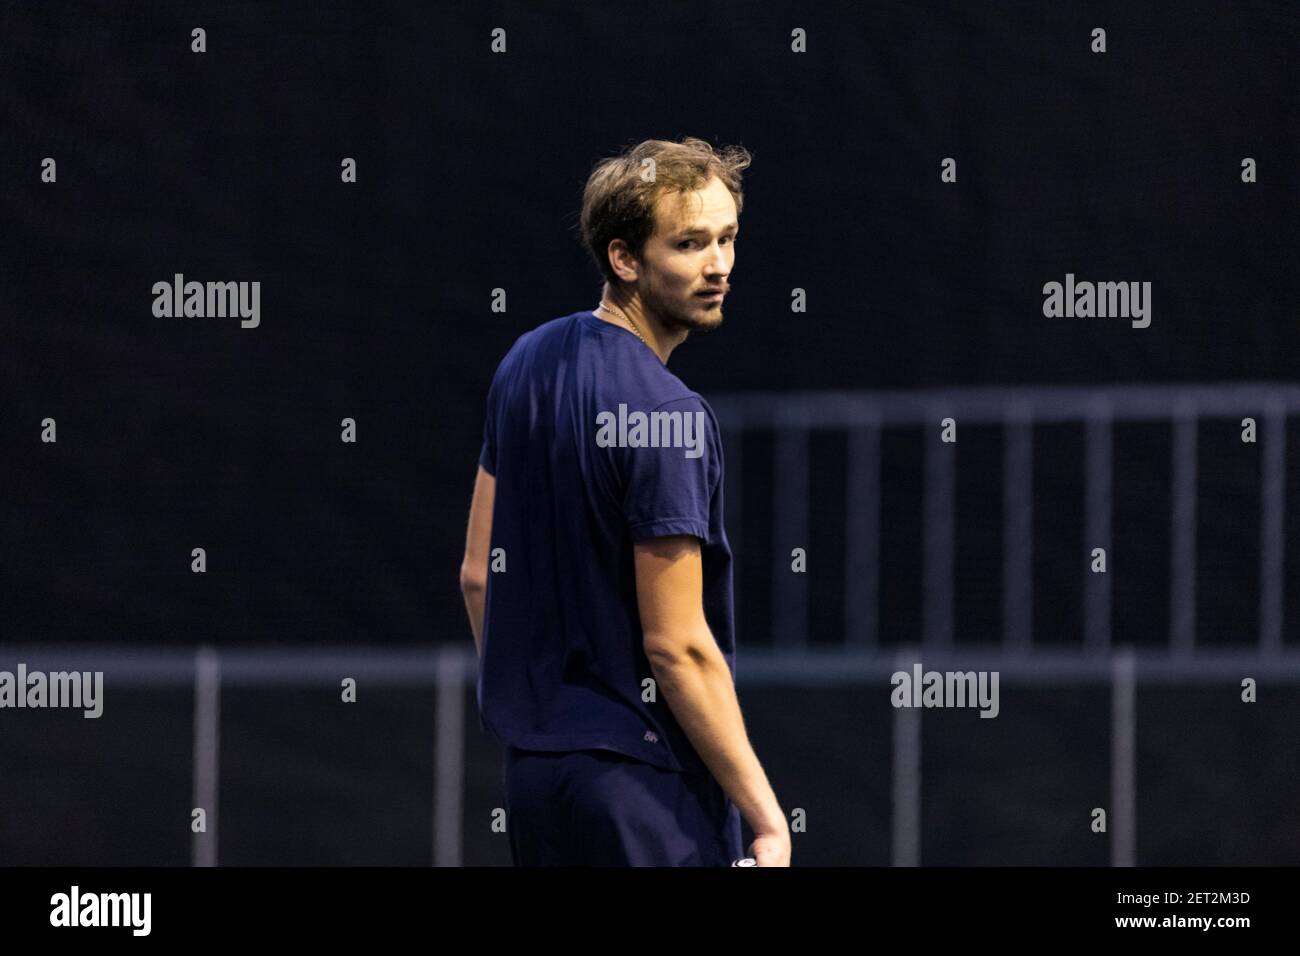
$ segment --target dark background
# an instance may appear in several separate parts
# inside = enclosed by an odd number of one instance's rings
[[[596,304],[601,280],[576,238],[581,189],[594,162],[640,140],[693,135],[753,152],[725,325],[678,348],[669,368],[705,397],[740,390],[1292,380],[1296,363],[1299,9],[1290,3],[1013,3],[620,3],[0,4],[0,642],[15,645],[392,647],[471,641],[457,579],[487,388],[504,350],[533,325]],[[426,862],[432,694],[397,691],[360,713],[302,695],[224,692],[222,862]],[[15,812],[0,841],[0,862],[185,862],[188,834],[189,694],[112,697],[92,732],[76,714],[0,714],[0,774]],[[1108,794],[1105,690],[1044,694],[999,756],[979,750],[976,824],[927,790],[925,862],[1106,862],[1106,850],[1077,821]],[[1279,689],[1292,712],[1207,720],[1202,749],[1169,757],[1202,692],[1162,690],[1141,700],[1139,772],[1160,770],[1140,794],[1139,859],[1146,863],[1294,862],[1300,838],[1266,839],[1278,818],[1258,802],[1235,840],[1205,836],[1252,793],[1297,793],[1292,737],[1240,767],[1241,745],[1295,724],[1296,692]],[[805,837],[805,862],[888,862],[888,725],[884,689],[832,693],[763,689],[741,699],[779,794],[805,776],[811,752],[843,772],[820,783],[837,822]],[[1258,618],[1258,453],[1229,421],[1201,431],[1198,642],[1251,643]],[[1115,430],[1116,640],[1160,645],[1168,635],[1169,430],[1156,424]],[[1070,645],[1081,633],[1082,430],[1060,425],[1035,434],[1035,641]],[[996,641],[1000,624],[1000,449],[971,430],[960,464],[957,641]],[[886,433],[882,542],[882,640],[916,640],[919,621],[919,435]],[[1152,282],[1152,323],[1042,317],[1042,285],[1070,272],[1079,280]],[[190,281],[261,281],[261,327],[243,330],[235,318],[154,318],[152,284],[180,272]],[[499,801],[495,744],[479,735],[471,697],[466,862],[504,862],[502,846],[473,815]],[[764,514],[757,510],[737,582],[741,648],[766,641]],[[843,490],[834,447],[812,443],[814,479],[839,492],[814,495],[813,533],[836,541]],[[814,639],[834,645],[843,578],[830,571],[814,587]],[[1213,796],[1199,801],[1174,782],[1218,761]],[[953,765],[926,730],[927,787],[937,787]],[[736,480],[765,494],[761,440]],[[298,809],[291,827],[265,810],[272,797]],[[1298,599],[1288,593],[1285,641],[1294,648]],[[382,832],[366,836],[355,823],[397,812]],[[1200,816],[1174,826],[1170,809],[1190,800]],[[341,418],[357,419],[358,443],[339,442]],[[191,548],[207,549],[207,574],[190,573]],[[58,444],[39,442],[44,417],[58,420]],[[342,158],[357,159],[358,183],[340,183]],[[957,158],[958,183],[940,182],[942,158]],[[58,183],[39,181],[44,156],[58,160]],[[489,52],[493,28],[507,29],[508,53]],[[1108,53],[1090,52],[1092,28],[1106,28]],[[193,27],[207,29],[207,53],[190,52]],[[790,312],[792,288],[807,290],[808,312]],[[1245,156],[1258,161],[1258,183],[1240,182]],[[808,53],[790,52],[793,28],[806,29]],[[1064,762],[1026,768],[1024,749]],[[506,289],[508,312],[491,311],[492,289]],[[1291,428],[1288,487],[1300,467]],[[998,824],[1039,835],[1005,840]]]

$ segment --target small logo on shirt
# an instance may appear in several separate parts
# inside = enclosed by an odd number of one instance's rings
[[[596,415],[597,432],[596,443],[601,448],[616,446],[620,447],[685,448],[685,458],[696,459],[703,456],[706,426],[704,412],[653,411],[648,414],[642,411],[628,413],[626,403],[619,403],[618,412],[602,411]]]
[[[645,732],[643,739],[651,743],[657,743],[659,739],[657,734],[649,730]]]

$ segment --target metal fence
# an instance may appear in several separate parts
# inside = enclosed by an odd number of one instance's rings
[[[744,467],[742,438],[762,431],[773,436],[771,613],[772,646],[795,653],[808,647],[808,587],[786,564],[791,545],[809,540],[810,437],[813,430],[840,430],[846,435],[844,655],[821,660],[845,678],[906,669],[922,655],[937,670],[999,670],[1003,680],[1051,685],[1109,682],[1111,690],[1111,864],[1136,865],[1136,687],[1139,680],[1184,684],[1252,672],[1291,682],[1300,677],[1300,657],[1282,646],[1286,419],[1300,409],[1300,387],[1274,383],[1084,387],[989,387],[907,391],[759,393],[720,396],[710,401],[722,428],[729,475],[738,475]],[[1165,649],[1147,654],[1111,642],[1111,575],[1091,572],[1081,561],[1080,582],[1084,595],[1084,641],[1076,651],[1036,649],[1032,638],[1033,428],[1039,424],[1077,423],[1085,427],[1084,520],[1087,545],[1111,551],[1113,426],[1121,422],[1168,422],[1172,428],[1170,636]],[[1206,418],[1248,417],[1256,418],[1261,458],[1260,636],[1252,652],[1218,652],[1195,647],[1198,422]],[[939,440],[943,420],[965,425],[999,425],[1003,433],[1003,634],[980,651],[953,647],[956,448]],[[880,579],[881,432],[885,428],[918,428],[928,431],[924,444],[922,630],[917,646],[898,648],[888,665],[878,635]],[[908,866],[920,863],[920,710],[897,708],[893,740],[893,863]],[[726,485],[728,534],[739,554],[747,484],[733,480]],[[810,660],[780,664],[789,679],[811,677]]]
[[[1260,652],[1269,657],[1282,651],[1286,418],[1300,409],[1300,387],[1277,384],[1247,384],[1226,386],[1186,385],[1070,388],[978,388],[877,392],[762,393],[721,396],[711,401],[723,430],[729,474],[738,474],[743,465],[741,435],[769,431],[775,437],[772,538],[777,555],[808,538],[809,461],[809,434],[814,430],[840,430],[847,434],[846,554],[844,635],[847,648],[877,647],[881,429],[906,426],[937,431],[942,420],[950,417],[961,425],[998,425],[1004,431],[1004,632],[1000,646],[1008,653],[1031,650],[1033,426],[1050,423],[1080,423],[1086,427],[1085,524],[1089,545],[1111,550],[1112,428],[1118,422],[1170,422],[1174,429],[1173,447],[1170,654],[1183,657],[1194,652],[1196,543],[1197,425],[1203,417],[1256,417],[1261,455]],[[929,653],[952,645],[955,457],[954,447],[936,436],[925,443],[923,540],[924,648]],[[772,567],[773,645],[794,648],[807,646],[807,591],[779,560]],[[1085,599],[1085,647],[1091,653],[1110,648],[1111,577],[1080,570]],[[726,486],[729,536],[738,552],[746,488],[735,480]]]

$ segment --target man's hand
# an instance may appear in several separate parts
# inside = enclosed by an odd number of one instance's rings
[[[791,849],[790,835],[788,829],[771,833],[757,834],[749,849],[749,855],[755,859],[757,866],[790,867]]]

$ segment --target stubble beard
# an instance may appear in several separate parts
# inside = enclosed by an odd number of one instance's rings
[[[710,331],[719,327],[723,322],[722,302],[711,308],[701,301],[689,312],[683,312],[676,301],[659,295],[653,283],[647,283],[638,290],[644,308],[656,316],[663,327],[669,331],[684,330],[688,332]]]

